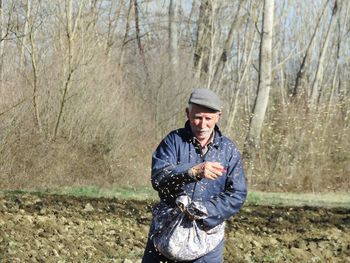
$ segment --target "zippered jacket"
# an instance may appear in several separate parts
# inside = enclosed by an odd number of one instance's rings
[[[158,192],[160,199],[160,205],[175,206],[175,199],[181,195],[186,195],[190,197],[192,201],[202,204],[207,210],[208,216],[200,220],[200,223],[204,229],[210,229],[220,224],[238,212],[242,206],[246,199],[247,193],[246,179],[244,173],[240,154],[234,142],[222,134],[216,125],[214,138],[212,143],[208,146],[208,150],[204,155],[194,142],[194,137],[190,127],[189,121],[187,121],[184,128],[177,129],[171,132],[164,138],[155,151],[152,156],[152,186]],[[189,174],[189,169],[196,165],[205,161],[218,162],[222,164],[226,171],[223,175],[214,180],[210,180],[203,178],[199,180]]]

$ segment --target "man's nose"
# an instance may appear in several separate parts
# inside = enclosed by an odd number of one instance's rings
[[[200,122],[200,127],[202,128],[206,127],[206,121],[202,119]]]

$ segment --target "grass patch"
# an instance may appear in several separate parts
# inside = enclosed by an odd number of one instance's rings
[[[246,205],[259,205],[282,206],[289,206],[293,207],[298,206],[323,207],[337,207],[350,208],[350,193],[277,193],[254,191],[249,191],[247,199]],[[48,190],[41,192],[36,191],[14,190],[0,190],[0,192],[17,195],[24,194],[32,194],[40,196],[51,194],[65,195],[79,197],[110,198],[140,200],[158,200],[157,192],[151,187],[120,187],[109,189],[105,189],[94,186],[83,186],[79,187],[68,187]]]
[[[341,207],[350,208],[350,193],[342,193],[344,192],[336,193],[273,193],[267,192],[251,191],[248,195],[248,204],[261,205],[287,206],[300,206],[323,207]]]

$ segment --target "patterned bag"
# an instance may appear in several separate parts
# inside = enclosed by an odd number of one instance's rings
[[[188,196],[179,196],[176,201],[177,207],[173,208],[170,208],[165,205],[158,207],[155,212],[154,220],[154,226],[156,230],[152,237],[155,248],[166,257],[172,260],[185,261],[193,260],[201,257],[213,250],[224,238],[224,222],[208,231],[201,229],[195,220],[205,218],[208,214],[205,207],[196,202],[192,202]],[[186,211],[187,207],[191,209],[191,211]],[[191,203],[191,208],[187,206]]]

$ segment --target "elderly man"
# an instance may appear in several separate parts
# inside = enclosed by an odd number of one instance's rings
[[[154,237],[158,230],[156,223],[160,206],[175,207],[177,198],[184,195],[191,197],[191,202],[202,205],[206,209],[207,215],[199,219],[191,215],[191,208],[184,212],[191,220],[195,220],[202,230],[209,231],[222,224],[228,219],[239,211],[245,200],[247,194],[246,183],[239,151],[231,140],[223,135],[217,125],[222,114],[222,103],[217,94],[207,89],[194,89],[190,96],[186,110],[188,120],[184,127],[170,132],[159,145],[152,156],[152,186],[159,193],[160,201],[154,209],[152,222],[148,240],[142,262],[146,263],[163,262],[180,262],[176,258],[169,259],[158,251],[154,244]],[[224,242],[223,237],[218,244],[205,255],[187,262],[200,262],[217,263],[223,261]]]

